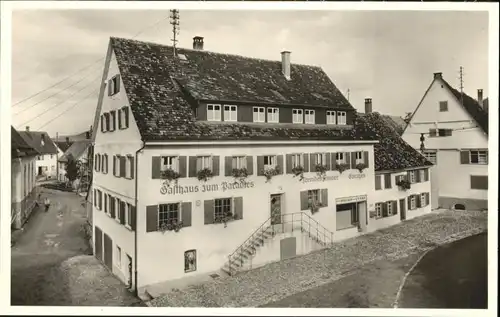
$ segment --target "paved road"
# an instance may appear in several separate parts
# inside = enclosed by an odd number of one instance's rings
[[[85,220],[85,210],[81,203],[85,200],[74,193],[61,192],[46,189],[42,189],[42,197],[49,197],[52,205],[47,213],[40,209],[35,210],[29,221],[25,226],[24,231],[11,250],[11,305],[54,305],[67,303],[65,288],[59,268],[60,263],[73,256],[91,253],[82,231]]]
[[[409,276],[402,291],[399,306],[405,308],[446,308],[455,309],[464,308],[483,309],[487,308],[487,234],[485,233],[460,240],[438,248],[430,252],[422,259]]]

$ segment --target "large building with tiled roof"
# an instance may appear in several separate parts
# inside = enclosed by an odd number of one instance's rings
[[[63,154],[63,152],[50,137],[47,132],[41,131],[31,131],[28,125],[24,131],[19,131],[19,133],[23,139],[40,153],[37,157],[36,164],[36,174],[38,178],[51,179],[57,179],[57,157]]]
[[[110,38],[94,125],[93,225],[95,255],[123,281],[143,294],[153,284],[204,274],[230,274],[322,248],[331,243],[389,225],[389,218],[400,220],[413,217],[429,211],[428,161],[394,134],[382,144],[380,135],[394,132],[381,128],[386,125],[377,113],[361,117],[320,67],[291,63],[291,52],[281,52],[281,62],[203,51],[203,38],[194,37],[193,49],[186,49],[125,39]],[[411,188],[400,189],[401,205],[398,197],[380,199],[375,192],[376,169],[392,174],[423,175]],[[378,151],[383,159],[374,157],[374,151]]]
[[[415,148],[420,150],[422,143],[420,139],[423,135],[424,154],[435,164],[432,182],[434,197],[439,199],[434,203],[435,207],[479,210],[487,208],[488,180],[488,113],[487,106],[484,102],[483,89],[478,89],[478,94],[476,99],[452,87],[443,77],[442,73],[435,73],[432,81],[410,118],[409,122],[403,133],[403,139]]]
[[[27,143],[17,130],[11,127],[11,227],[14,229],[20,229],[28,218],[35,206],[37,190],[36,189],[36,157],[40,154],[34,147]]]

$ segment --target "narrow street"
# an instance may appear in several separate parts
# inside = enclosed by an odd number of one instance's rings
[[[44,212],[41,208],[37,209],[26,224],[24,230],[11,250],[11,305],[72,305],[76,301],[71,295],[76,292],[70,288],[70,283],[67,272],[61,268],[61,264],[73,257],[82,256],[88,261],[98,262],[91,255],[91,250],[86,241],[83,226],[85,222],[85,209],[83,205],[84,199],[74,193],[58,191],[42,188],[42,199],[47,196],[51,202],[51,206],[48,212]],[[93,263],[95,268],[101,266],[97,263]],[[110,275],[105,269],[100,270]],[[114,284],[120,285],[117,279]],[[80,301],[80,305],[86,304]]]

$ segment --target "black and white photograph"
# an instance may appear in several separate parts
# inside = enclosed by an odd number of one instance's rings
[[[224,308],[237,315],[255,307],[258,314],[279,314],[290,308],[331,309],[321,313],[362,314],[404,315],[419,308],[422,315],[492,316],[497,309],[498,7],[492,4],[450,3],[441,5],[352,3],[350,7],[327,3],[237,3],[102,1],[72,3],[59,1],[2,2],[1,81],[1,245],[2,313],[51,313],[50,307],[72,306],[63,313],[84,313],[86,308],[101,307],[98,313],[127,306],[149,315],[152,309],[183,308],[183,314],[193,314],[192,308]],[[297,310],[297,314],[316,314],[318,310]]]

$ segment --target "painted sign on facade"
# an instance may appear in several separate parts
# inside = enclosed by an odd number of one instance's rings
[[[358,196],[353,196],[338,198],[336,200],[336,204],[343,204],[357,202],[366,201],[367,199],[367,195],[356,195]]]
[[[340,176],[341,175],[336,175],[332,176],[321,176],[309,177],[305,177],[301,180],[305,183],[314,182],[330,181],[334,181],[339,180]],[[367,176],[363,173],[364,174],[349,174],[348,177],[350,179],[361,179],[366,177]]]
[[[216,192],[220,191],[224,192],[230,190],[252,188],[254,187],[254,183],[250,181],[242,181],[228,182],[224,182],[213,184],[187,185],[171,184],[167,182],[163,183],[160,189],[160,193],[164,195],[180,195],[192,193]]]

